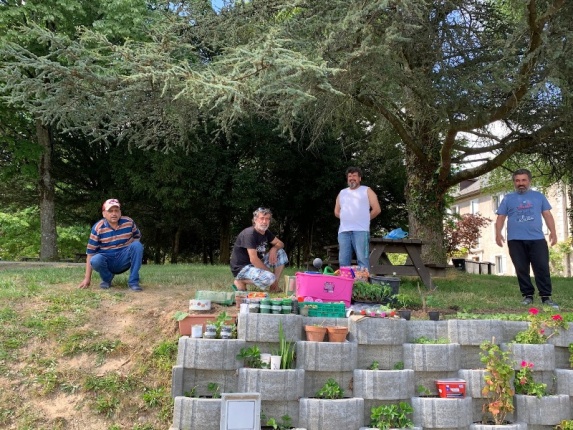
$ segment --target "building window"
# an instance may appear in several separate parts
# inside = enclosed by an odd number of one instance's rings
[[[479,200],[477,199],[475,199],[471,201],[470,206],[471,204],[470,210],[471,214],[475,214],[474,215],[479,213]]]
[[[497,212],[498,209],[503,199],[504,195],[505,194],[500,194],[492,196],[492,204],[494,213]]]
[[[506,257],[501,255],[499,255],[495,257],[495,262],[496,266],[495,271],[497,274],[501,275],[505,274],[506,269],[505,265],[505,261]]]

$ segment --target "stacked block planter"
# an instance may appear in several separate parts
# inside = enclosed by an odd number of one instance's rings
[[[219,430],[221,401],[217,399],[184,397],[194,389],[197,396],[208,396],[207,383],[219,383],[220,392],[261,392],[261,410],[268,417],[290,416],[294,426],[311,430],[329,430],[334,429],[357,430],[369,426],[371,407],[407,401],[414,407],[412,419],[417,428],[488,430],[496,426],[473,424],[482,419],[481,408],[486,401],[482,395],[484,371],[479,356],[481,342],[492,341],[506,349],[511,349],[517,370],[522,361],[533,362],[536,380],[546,383],[556,394],[539,399],[516,395],[516,412],[507,418],[516,423],[511,426],[503,426],[505,430],[550,429],[563,419],[573,419],[573,370],[569,369],[568,345],[573,342],[573,328],[550,339],[550,343],[543,345],[523,345],[511,343],[516,334],[528,327],[526,322],[487,320],[410,321],[374,318],[353,319],[300,317],[296,315],[248,314],[239,316],[238,340],[216,340],[180,338],[177,361],[173,369],[172,393],[175,398],[172,430]],[[241,348],[258,345],[262,352],[270,352],[278,346],[278,328],[281,323],[288,339],[296,342],[296,369],[287,370],[244,369],[242,361],[235,359]],[[306,342],[304,330],[305,324],[349,325],[348,341],[341,343]],[[437,393],[434,379],[459,378],[466,380],[466,398],[421,397],[417,390],[420,385],[425,385],[433,394]],[[328,400],[313,398],[328,378],[334,378],[344,390],[344,399]],[[433,339],[448,338],[449,344],[420,344],[412,342],[421,337]],[[378,370],[366,370],[374,361],[378,362]],[[542,408],[534,411],[538,403]]]

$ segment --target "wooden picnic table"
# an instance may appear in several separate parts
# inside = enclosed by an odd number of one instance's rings
[[[418,239],[396,239],[370,238],[370,244],[369,271],[371,275],[387,275],[418,276],[427,288],[431,290],[435,288],[431,276],[430,270],[423,262],[421,257],[422,241]],[[327,263],[332,266],[338,266],[338,244],[325,247],[327,254]],[[407,254],[407,259],[404,265],[393,265],[387,255],[392,253],[401,254]]]

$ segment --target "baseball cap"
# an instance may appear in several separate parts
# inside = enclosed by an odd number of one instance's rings
[[[110,208],[115,206],[120,207],[120,204],[118,200],[116,199],[109,199],[105,201],[102,206],[102,211],[108,211]]]

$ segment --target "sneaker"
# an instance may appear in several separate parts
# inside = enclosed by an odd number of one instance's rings
[[[545,299],[547,300],[542,301],[542,305],[545,306],[549,306],[555,309],[559,309],[559,306],[554,302],[550,299]]]
[[[133,284],[135,285],[129,285],[129,288],[133,291],[139,292],[143,291],[141,287],[137,284]]]
[[[111,285],[109,282],[102,281],[100,284],[100,288],[103,289],[109,289]]]
[[[523,305],[529,305],[533,303],[533,298],[528,296],[525,296],[521,303]]]

